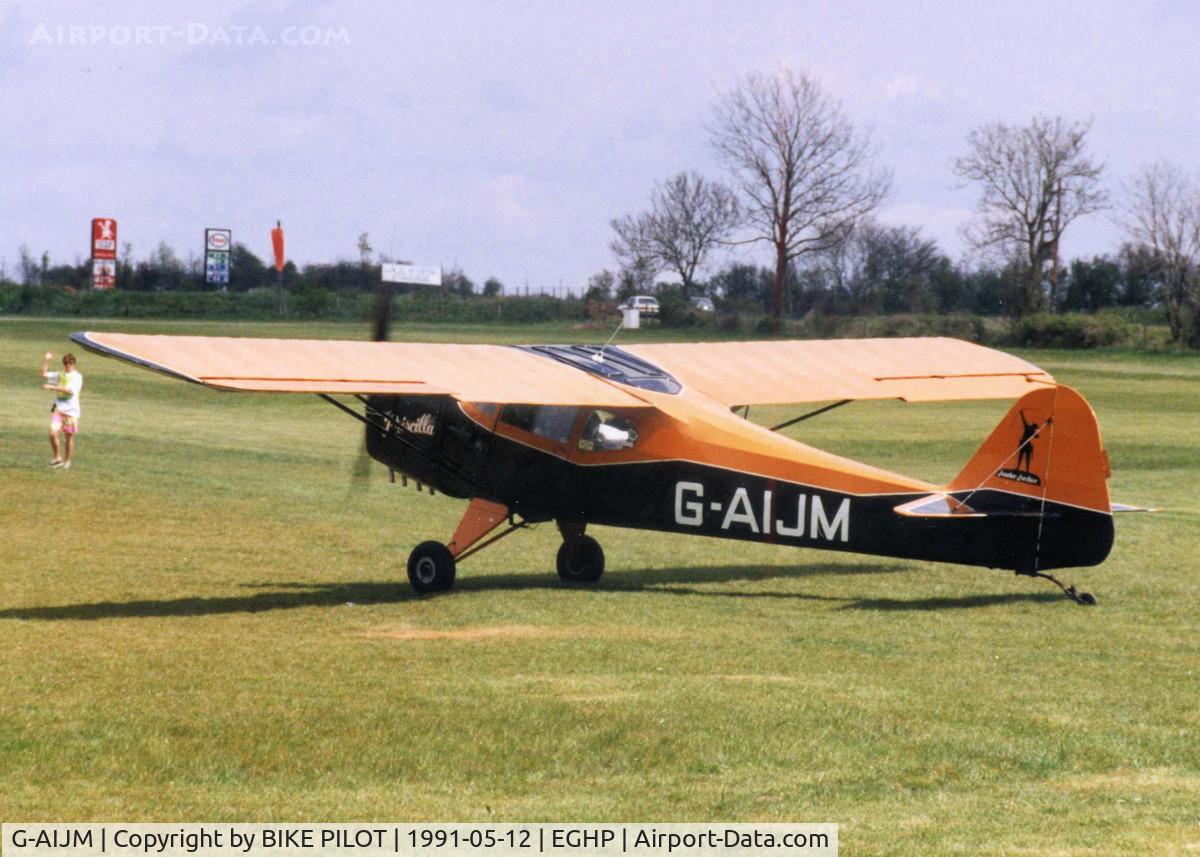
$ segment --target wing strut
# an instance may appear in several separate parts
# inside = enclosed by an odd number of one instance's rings
[[[847,404],[853,401],[853,399],[844,399],[779,424],[770,428],[771,431],[777,431],[808,419],[822,414]]]

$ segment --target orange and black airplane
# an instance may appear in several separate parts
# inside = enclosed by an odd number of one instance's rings
[[[524,525],[554,520],[563,537],[556,568],[565,581],[596,582],[604,572],[604,552],[585,531],[591,523],[1004,569],[1051,580],[1079,603],[1095,603],[1092,595],[1061,584],[1049,570],[1102,563],[1114,539],[1108,462],[1094,414],[1082,396],[1023,359],[963,341],[941,338],[734,342],[613,346],[549,345],[521,346],[158,336],[81,332],[71,338],[91,351],[219,390],[314,393],[365,423],[368,454],[396,474],[470,503],[449,541],[426,541],[412,551],[408,564],[409,581],[418,593],[451,589],[458,563]],[[1012,398],[1017,402],[954,479],[944,485],[929,484],[813,448],[779,433],[783,427],[859,399],[898,399],[909,401]],[[749,405],[829,403],[770,429],[747,420]]]

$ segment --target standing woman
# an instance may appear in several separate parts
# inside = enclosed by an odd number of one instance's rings
[[[62,357],[63,371],[48,371],[49,362],[53,359],[53,353],[47,351],[43,362],[41,373],[44,380],[43,388],[56,394],[50,425],[50,440],[54,456],[49,467],[68,469],[71,467],[75,436],[78,430],[80,411],[79,395],[83,384],[83,378],[76,368],[76,360],[73,354],[67,353]],[[65,444],[65,457],[61,454],[58,435],[61,430]]]

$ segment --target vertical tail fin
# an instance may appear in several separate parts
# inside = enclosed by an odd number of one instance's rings
[[[1094,414],[1084,398],[1071,388],[1062,385],[1035,390],[1018,401],[947,488],[953,492],[989,489],[1106,513],[1110,513],[1107,483],[1109,467]]]
[[[1108,554],[1113,536],[1110,501],[1107,484],[1109,466],[1094,413],[1080,394],[1066,386],[1052,386],[1026,393],[1012,408],[945,490],[957,501],[984,514],[1022,516],[1030,520],[1029,532],[1019,540],[1031,544],[1011,545],[1018,571],[1099,564]]]

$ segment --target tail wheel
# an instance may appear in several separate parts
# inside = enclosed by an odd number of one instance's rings
[[[409,556],[407,570],[410,583],[416,592],[421,593],[450,590],[453,586],[456,572],[456,562],[446,545],[436,541],[427,541],[417,546]]]
[[[599,580],[604,572],[605,558],[600,544],[593,537],[582,535],[564,542],[557,553],[557,572],[562,580],[570,582],[594,582]]]

